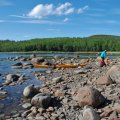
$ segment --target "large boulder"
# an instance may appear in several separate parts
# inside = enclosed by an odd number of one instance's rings
[[[23,92],[23,95],[26,97],[33,97],[35,95],[39,92],[34,86],[35,85],[30,85],[26,87],[25,88]]]
[[[89,87],[82,87],[84,88],[80,88],[77,92],[77,94],[74,98],[77,102],[78,100],[79,105],[82,107],[86,105],[91,105],[89,106],[97,107],[101,105],[105,102],[105,99],[103,95],[96,89]]]
[[[44,93],[40,93],[36,95],[32,98],[31,103],[33,105],[38,106],[36,107],[47,108],[49,106],[51,99],[50,94]]]
[[[99,116],[95,110],[91,107],[84,109],[83,114],[83,120],[101,120],[100,116]]]
[[[31,63],[35,64],[39,64],[45,61],[46,60],[42,57],[35,57],[37,58],[33,58],[31,59]]]
[[[120,65],[116,65],[112,66],[108,71],[107,74],[106,74],[108,78],[112,79],[113,82],[120,83]]]
[[[113,83],[113,82],[109,77],[103,76],[101,77],[99,77],[96,82],[97,85],[109,85]]]

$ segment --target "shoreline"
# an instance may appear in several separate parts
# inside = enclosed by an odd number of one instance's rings
[[[31,51],[27,52],[0,52],[0,54],[6,53],[9,54],[13,53],[14,55],[14,53],[17,54],[26,54],[24,53],[29,54],[39,54],[37,53],[48,54],[46,53],[51,54],[55,54],[53,53],[60,54],[66,54],[64,53],[69,54],[99,54],[102,52],[88,52],[84,51],[72,52],[68,52],[54,51]],[[107,54],[115,54],[113,55],[117,54],[116,55],[120,54],[120,52],[107,52]]]

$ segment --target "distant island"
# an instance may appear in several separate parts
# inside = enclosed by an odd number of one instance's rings
[[[106,49],[108,51],[120,51],[120,36],[106,35],[93,35],[93,36],[81,38],[77,37],[69,38],[70,37],[56,38],[37,38],[29,40],[20,41],[4,40],[0,40],[0,52],[21,52],[38,51],[48,51],[71,52],[84,51],[88,52],[89,51],[94,52],[101,51]]]

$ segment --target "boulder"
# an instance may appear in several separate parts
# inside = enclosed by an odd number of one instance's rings
[[[36,95],[32,98],[31,103],[31,104],[36,106],[39,107],[45,108],[49,107],[49,106],[51,99],[50,94],[42,93],[40,93]]]
[[[22,63],[21,62],[17,62],[17,63],[11,65],[14,66],[22,66]]]
[[[28,62],[24,63],[23,64],[23,68],[27,69],[28,68],[32,68],[33,66],[34,65]]]
[[[83,111],[83,120],[101,120],[100,116],[99,116],[95,110],[91,107],[87,108]]]
[[[64,91],[58,90],[55,92],[55,96],[58,97],[64,97],[65,94]]]
[[[5,83],[8,84],[14,81],[17,81],[19,78],[19,76],[14,74],[9,74],[6,76],[6,80]]]
[[[18,62],[14,64],[13,63],[12,68],[17,69],[22,68],[22,63],[20,62]]]
[[[103,95],[96,89],[89,87],[82,87],[84,88],[80,88],[77,92],[77,94],[74,98],[77,102],[78,100],[79,105],[82,107],[86,105],[91,105],[89,106],[97,107],[101,105],[105,102],[105,99]]]
[[[36,54],[33,54],[31,55],[30,56],[31,59],[36,57]]]
[[[109,77],[103,76],[101,77],[99,77],[96,82],[97,85],[109,85],[113,83],[113,82]]]
[[[23,95],[26,97],[32,97],[38,93],[38,90],[33,86],[35,85],[30,85],[26,87],[25,88],[23,92]]]
[[[31,61],[32,64],[39,64],[45,61],[43,57],[35,57],[37,58],[32,58]]]
[[[31,108],[31,104],[30,103],[26,103],[21,106],[25,109],[27,109]]]
[[[5,91],[0,91],[0,100],[5,98],[6,96],[7,98],[7,92]],[[1,106],[0,108],[1,110]]]
[[[106,75],[108,76],[106,77],[110,77],[113,82],[120,83],[120,65],[115,65],[113,66],[108,70]]]

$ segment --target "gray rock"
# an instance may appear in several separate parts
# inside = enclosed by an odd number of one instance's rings
[[[83,112],[83,119],[86,120],[101,120],[100,117],[92,107],[88,107],[90,108],[86,108]]]
[[[14,64],[13,63],[12,68],[17,69],[18,69],[22,68],[22,64],[23,63],[19,62]]]
[[[107,75],[107,76],[111,78],[113,82],[120,83],[120,65],[114,65],[108,70]]]
[[[97,85],[109,85],[113,83],[113,81],[111,80],[112,79],[105,76],[101,76],[103,77],[99,77],[96,82]]]
[[[53,84],[54,83],[58,83],[62,81],[62,77],[56,77],[52,79]]]
[[[31,63],[36,64],[37,64],[41,63],[45,61],[43,57],[36,57],[38,58],[33,58],[31,59]]]
[[[81,69],[79,70],[75,70],[74,73],[79,74],[85,74],[89,71],[85,69]]]
[[[68,98],[65,98],[62,100],[64,104],[67,104],[69,100]]]
[[[87,87],[80,88],[77,92],[77,95],[74,97],[72,98],[77,101],[78,101],[79,104],[82,108],[82,106],[89,105],[94,107],[98,107],[98,106],[103,104],[105,101],[105,99],[103,95],[96,89],[89,87],[85,86]]]
[[[32,66],[34,65],[29,62],[25,62],[24,64],[23,62],[23,66]]]
[[[49,106],[51,99],[50,95],[48,94],[40,93],[36,95],[32,98],[31,103],[33,105],[37,106],[38,107],[47,108]]]
[[[19,76],[17,75],[12,74],[8,74],[6,77],[5,85],[6,84],[10,84],[10,83],[18,80],[19,78]]]
[[[82,115],[81,114],[78,116],[78,120],[84,120]]]
[[[0,114],[0,120],[4,120],[5,116],[5,114]]]
[[[22,66],[22,63],[20,62],[18,62],[12,65],[13,66]]]
[[[32,97],[38,93],[38,89],[37,91],[35,87],[34,86],[34,85],[30,85],[26,87],[25,88],[23,92],[23,95],[26,97]]]
[[[22,105],[23,108],[28,109],[32,106],[31,105],[30,103],[26,103]]]
[[[13,69],[21,69],[23,67],[21,66],[12,66]]]
[[[30,58],[35,58],[36,56],[36,54],[32,54],[31,56],[30,54]]]

